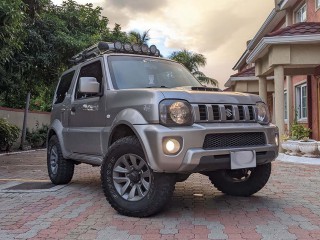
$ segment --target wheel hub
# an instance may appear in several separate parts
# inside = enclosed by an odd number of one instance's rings
[[[134,184],[139,182],[141,177],[141,174],[137,171],[135,170],[133,171],[126,176],[130,179],[130,180],[133,184],[134,182]]]
[[[148,165],[144,159],[137,155],[133,154],[125,154],[118,159],[115,163],[113,167],[113,183],[119,195],[124,199],[130,201],[138,201],[145,197],[149,191],[151,183],[151,173]]]

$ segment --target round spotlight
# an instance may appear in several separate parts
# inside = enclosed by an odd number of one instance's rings
[[[130,43],[125,43],[124,46],[123,46],[125,51],[130,52],[132,49],[132,47]]]
[[[141,49],[143,53],[148,53],[149,49],[148,45],[146,44],[142,44]]]
[[[141,52],[141,46],[138,44],[136,43],[132,45],[132,48],[134,52]]]
[[[155,55],[156,51],[157,51],[157,47],[155,45],[151,45],[149,49],[151,54],[154,55]]]
[[[120,51],[122,48],[122,43],[118,41],[114,43],[114,46],[115,50]]]
[[[109,46],[107,42],[99,42],[98,44],[98,48],[101,52],[106,51],[109,49]]]
[[[156,57],[160,57],[160,51],[157,49],[156,53],[154,54]]]
[[[179,140],[174,138],[168,137],[163,140],[163,149],[165,154],[170,155],[176,155],[181,149],[181,144]]]

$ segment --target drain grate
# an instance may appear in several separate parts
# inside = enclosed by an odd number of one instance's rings
[[[4,189],[7,190],[41,190],[50,189],[56,186],[50,182],[25,182],[20,184]]]

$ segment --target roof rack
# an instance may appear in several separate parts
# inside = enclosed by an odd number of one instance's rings
[[[104,42],[102,41],[88,48],[73,56],[69,61],[73,64],[75,65],[102,54],[106,52],[113,52],[124,53],[139,54],[160,57],[160,52],[155,45],[151,45],[149,48],[147,44],[138,45],[140,44],[138,44],[122,43],[118,41],[116,42]]]

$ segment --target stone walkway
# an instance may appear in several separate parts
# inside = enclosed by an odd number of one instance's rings
[[[320,239],[320,166],[295,164],[276,161],[273,165],[273,171],[272,176],[265,188],[250,198],[230,197],[222,194],[213,187],[207,178],[199,174],[194,174],[186,181],[182,183],[177,183],[173,198],[166,210],[155,216],[143,219],[126,217],[118,214],[112,209],[105,199],[100,186],[99,168],[81,164],[76,167],[74,178],[68,186],[38,190],[31,189],[19,190],[19,184],[27,182],[49,184],[46,168],[46,151],[36,151],[14,155],[0,155],[0,239],[132,239],[260,239]]]

